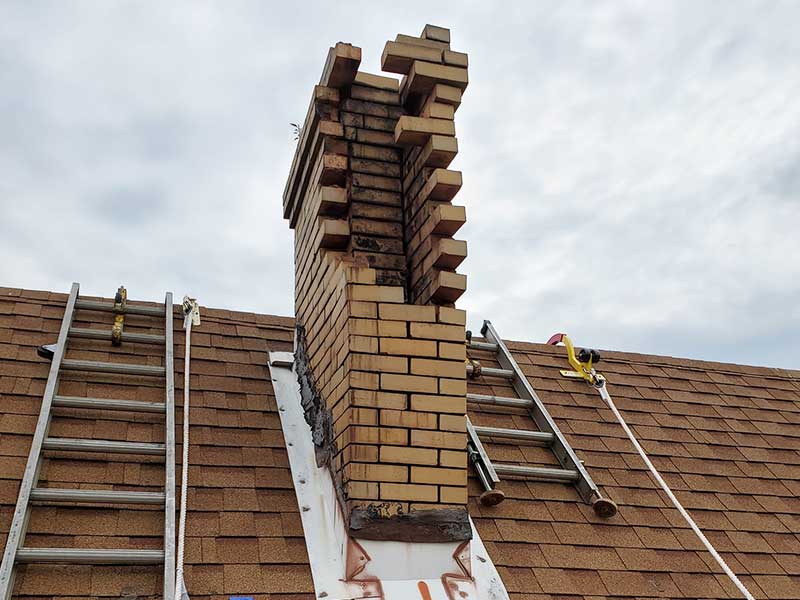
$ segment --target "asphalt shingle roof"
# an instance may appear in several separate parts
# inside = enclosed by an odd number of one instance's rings
[[[758,598],[800,598],[800,372],[605,351],[599,370],[608,378],[611,394],[658,468],[726,560]],[[469,510],[513,600],[632,598],[734,598],[738,593],[658,489],[597,392],[558,373],[567,366],[563,349],[540,344],[508,343],[519,364],[597,483],[619,504],[619,514],[608,521],[597,518],[572,487],[555,483],[503,481],[507,500],[493,508],[477,503],[481,488],[473,477]],[[292,350],[293,319],[202,308],[202,325],[192,333],[192,430],[186,580],[193,599],[245,594],[261,598],[313,598],[313,587],[281,429],[267,366],[267,352]],[[4,544],[50,364],[36,355],[36,346],[55,341],[67,295],[0,287],[0,546]],[[26,546],[161,548],[162,512],[157,508],[139,508],[35,507]],[[15,594],[25,598],[159,597],[161,581],[158,567],[30,566],[20,567]],[[45,459],[40,479],[48,486],[156,490],[162,485],[163,467],[153,460],[130,462],[123,456],[78,457],[63,453]],[[163,440],[163,417],[118,415],[108,412],[55,408],[51,435],[155,442]],[[161,382],[139,377],[80,374],[62,381],[63,393],[161,401]],[[97,341],[75,340],[68,357],[160,364],[159,349],[127,343],[118,349]],[[529,464],[556,464],[550,451],[540,447],[498,443],[486,445],[493,460]],[[477,411],[469,408],[474,424],[534,429],[526,413],[510,409]],[[485,378],[470,382],[469,392],[513,396],[505,382]],[[182,402],[183,334],[176,326],[176,403]],[[78,311],[76,326],[110,327],[109,314]],[[155,333],[146,317],[127,317],[128,328]],[[473,353],[486,366],[493,366],[490,355]]]

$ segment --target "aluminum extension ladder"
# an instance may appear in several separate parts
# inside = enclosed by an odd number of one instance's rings
[[[164,600],[173,600],[175,581],[175,424],[173,346],[173,311],[172,294],[168,292],[163,307],[129,305],[124,297],[111,303],[78,298],[79,284],[73,282],[56,344],[44,347],[52,352],[51,365],[36,427],[21,485],[0,568],[0,600],[11,600],[15,565],[23,563],[98,564],[136,565],[164,563]],[[164,505],[164,550],[126,549],[33,548],[23,546],[32,502],[64,502],[76,503],[155,504]],[[145,492],[37,487],[43,450],[54,451],[119,453],[137,455],[159,455],[165,458],[165,486],[163,492]],[[48,437],[52,407],[63,407],[157,413],[165,414],[165,444]],[[58,395],[59,375],[64,371],[72,371],[162,377],[165,381],[165,402],[150,402],[114,399],[73,397]],[[155,366],[65,359],[68,341],[73,338],[124,341],[153,344],[164,344],[165,352],[164,366]],[[118,322],[120,315],[133,314],[164,318],[164,335],[122,332],[116,323],[113,331],[71,327],[75,309],[113,312]]]
[[[479,367],[470,363],[466,367],[468,377],[481,375],[504,378],[510,381],[519,397],[513,398],[467,393],[467,403],[481,406],[509,407],[526,409],[539,430],[524,430],[474,426],[467,417],[468,453],[484,489],[480,502],[489,505],[497,504],[505,498],[503,492],[495,487],[500,481],[500,476],[516,479],[574,484],[583,500],[591,505],[600,517],[612,517],[616,512],[616,505],[602,494],[539,398],[510,352],[490,322],[485,320],[481,332],[486,341],[468,340],[468,349],[494,352],[501,368],[480,367],[480,373],[475,372]],[[503,438],[550,447],[562,468],[555,468],[493,463],[484,448],[480,438]]]

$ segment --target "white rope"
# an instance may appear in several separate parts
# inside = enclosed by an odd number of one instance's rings
[[[183,418],[182,460],[181,465],[181,493],[177,555],[175,595],[176,600],[183,598],[188,599],[183,578],[183,574],[185,543],[185,529],[188,489],[189,453],[190,369],[191,334],[193,322],[199,324],[199,312],[197,302],[193,299],[184,296],[183,305],[184,312],[185,342]]]
[[[607,390],[605,385],[605,381],[601,380],[597,386],[601,396],[608,405],[622,427],[631,442],[661,488],[667,495],[700,540],[719,565],[744,596],[747,600],[756,600],[719,554],[671,490],[651,461],[620,413]]]

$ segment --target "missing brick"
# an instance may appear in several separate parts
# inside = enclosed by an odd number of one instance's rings
[[[323,399],[317,390],[313,374],[309,365],[306,350],[307,345],[304,326],[296,325],[296,339],[295,362],[298,381],[300,386],[301,402],[304,413],[304,417],[311,429],[312,438],[315,448],[317,467],[331,466],[332,457],[336,454],[331,412],[327,408]]]

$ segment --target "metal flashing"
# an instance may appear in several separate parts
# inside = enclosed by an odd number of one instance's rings
[[[508,595],[497,571],[471,519],[472,540],[429,543],[354,539],[348,535],[329,468],[317,466],[314,444],[309,426],[305,419],[292,352],[270,352],[269,366],[303,527],[316,597],[328,600],[354,600],[364,598],[379,598],[387,600],[407,600],[412,597],[433,600],[508,600]]]

